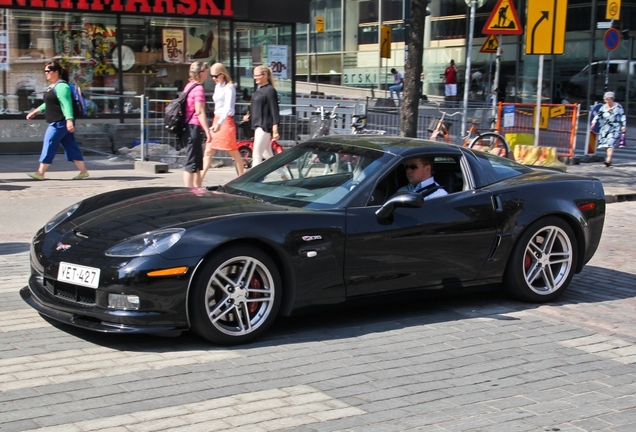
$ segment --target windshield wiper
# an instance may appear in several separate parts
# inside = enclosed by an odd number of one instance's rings
[[[221,185],[217,185],[219,186],[211,186],[207,187],[207,190],[211,191],[224,192],[222,193],[226,192],[223,186]]]
[[[259,201],[263,203],[267,203],[269,202],[265,200],[259,196],[254,194],[246,193],[248,192],[238,191],[236,189],[233,193],[237,195],[243,196]]]

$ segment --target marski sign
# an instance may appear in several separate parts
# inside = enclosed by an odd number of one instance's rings
[[[33,8],[39,8],[48,10],[97,12],[101,11],[127,13],[160,14],[209,16],[233,16],[232,0],[0,0],[0,7]]]

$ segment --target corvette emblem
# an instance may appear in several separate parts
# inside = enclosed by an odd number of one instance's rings
[[[303,236],[302,239],[304,241],[308,241],[321,240],[322,238],[322,236],[318,235],[314,235],[312,236]]]
[[[62,250],[65,251],[71,248],[71,245],[60,243],[58,243],[56,247],[56,250],[58,251]]]

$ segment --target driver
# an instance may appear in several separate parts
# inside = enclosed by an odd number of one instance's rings
[[[397,193],[404,192],[413,192],[422,193],[425,200],[432,198],[443,196],[449,193],[435,182],[432,175],[433,163],[433,158],[423,157],[418,157],[405,160],[404,164],[409,184],[399,189]]]

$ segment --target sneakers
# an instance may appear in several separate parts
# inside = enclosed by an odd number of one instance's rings
[[[39,175],[37,172],[33,172],[31,173],[27,173],[28,176],[35,180],[37,180],[41,181],[45,180],[45,177],[43,175]]]
[[[89,177],[89,173],[87,172],[83,173],[81,173],[72,178],[74,180],[80,180],[85,179]]]

